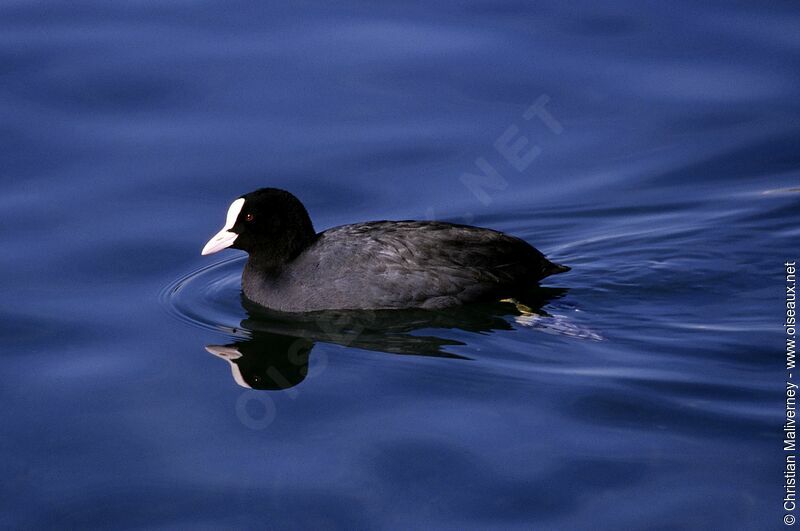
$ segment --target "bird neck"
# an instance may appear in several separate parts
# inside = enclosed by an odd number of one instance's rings
[[[245,268],[251,272],[259,272],[268,276],[276,277],[304,251],[316,241],[317,235],[311,227],[309,231],[299,232],[288,237],[284,237],[271,241],[266,245],[250,252]]]

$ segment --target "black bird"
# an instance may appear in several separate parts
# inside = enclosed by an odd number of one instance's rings
[[[542,278],[571,269],[547,260],[542,253],[521,239],[488,229],[442,222],[404,221],[376,221],[339,226],[317,233],[303,204],[289,192],[273,188],[263,188],[237,198],[229,207],[225,227],[204,246],[202,254],[208,255],[229,247],[246,251],[250,255],[241,277],[244,296],[262,307],[285,312],[302,312],[339,309],[391,309],[412,308],[437,309],[468,303],[510,298],[534,285]]]

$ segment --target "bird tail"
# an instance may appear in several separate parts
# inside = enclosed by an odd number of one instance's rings
[[[546,276],[563,273],[571,270],[571,268],[567,266],[562,265],[551,262],[549,262],[545,267],[544,271]]]

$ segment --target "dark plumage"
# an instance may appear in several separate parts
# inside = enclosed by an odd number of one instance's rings
[[[569,271],[567,267],[550,262],[540,252],[523,240],[493,230],[449,223],[413,221],[379,221],[339,226],[317,234],[303,205],[295,196],[283,190],[264,188],[243,196],[230,206],[226,227],[206,245],[203,255],[229,247],[245,250],[250,254],[242,276],[243,294],[253,302],[271,309],[290,312],[300,312],[331,309],[353,309],[440,308],[471,302],[488,301],[511,297],[549,275]]]

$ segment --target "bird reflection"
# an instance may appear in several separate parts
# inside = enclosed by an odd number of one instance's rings
[[[281,390],[290,388],[300,383],[308,374],[309,355],[314,345],[313,341],[285,335],[258,332],[245,341],[223,346],[217,345],[207,345],[207,351],[229,362],[234,381],[242,387],[263,390]]]
[[[460,359],[469,359],[445,350],[447,346],[463,345],[461,341],[437,336],[435,331],[453,329],[479,333],[514,329],[511,317],[548,315],[542,308],[549,302],[564,295],[567,289],[539,288],[517,301],[470,305],[440,310],[350,310],[324,311],[301,314],[289,314],[270,311],[254,305],[243,298],[242,303],[248,315],[239,326],[251,336],[239,342],[223,345],[207,345],[207,351],[229,362],[233,378],[240,386],[262,390],[281,390],[290,388],[302,382],[308,373],[309,355],[317,341],[385,353]]]

